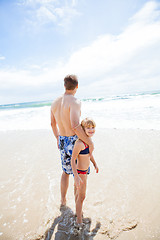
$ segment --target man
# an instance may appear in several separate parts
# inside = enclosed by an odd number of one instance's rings
[[[71,161],[72,152],[74,144],[77,138],[79,138],[87,144],[89,145],[90,152],[91,154],[94,148],[92,141],[85,133],[80,124],[81,104],[74,96],[76,94],[78,87],[78,78],[74,75],[67,75],[64,79],[65,92],[62,96],[58,98],[52,103],[51,110],[51,126],[54,134],[57,140],[57,144],[59,149],[60,149],[61,155],[62,168],[63,172],[61,178],[61,206],[66,205],[66,197],[67,191],[69,184],[69,174],[72,174]]]

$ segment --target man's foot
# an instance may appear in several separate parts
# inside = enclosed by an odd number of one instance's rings
[[[60,211],[63,212],[67,209],[67,206],[62,204],[60,206]]]

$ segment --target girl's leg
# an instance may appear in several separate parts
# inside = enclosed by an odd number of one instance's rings
[[[76,201],[76,211],[77,219],[77,223],[82,223],[82,210],[83,202],[85,198],[86,192],[87,176],[88,175],[79,174],[79,175],[81,178],[83,182],[80,186],[76,191],[75,199]]]
[[[75,199],[75,203],[76,205],[77,197],[77,189],[75,185],[74,186],[74,193]]]

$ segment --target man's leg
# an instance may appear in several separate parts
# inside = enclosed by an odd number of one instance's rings
[[[61,203],[62,205],[66,205],[66,196],[69,184],[69,174],[67,174],[63,171],[61,178]]]

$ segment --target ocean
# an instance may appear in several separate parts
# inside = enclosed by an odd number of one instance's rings
[[[90,117],[94,119],[97,125],[97,128],[109,128],[132,129],[153,129],[160,130],[160,90],[155,92],[134,94],[128,94],[117,96],[110,96],[99,98],[80,99],[82,103],[82,110],[81,119],[86,117]],[[21,130],[44,129],[50,129],[50,109],[52,101],[48,101],[31,102],[23,103],[19,103],[3,105],[0,105],[0,131],[15,130]]]

